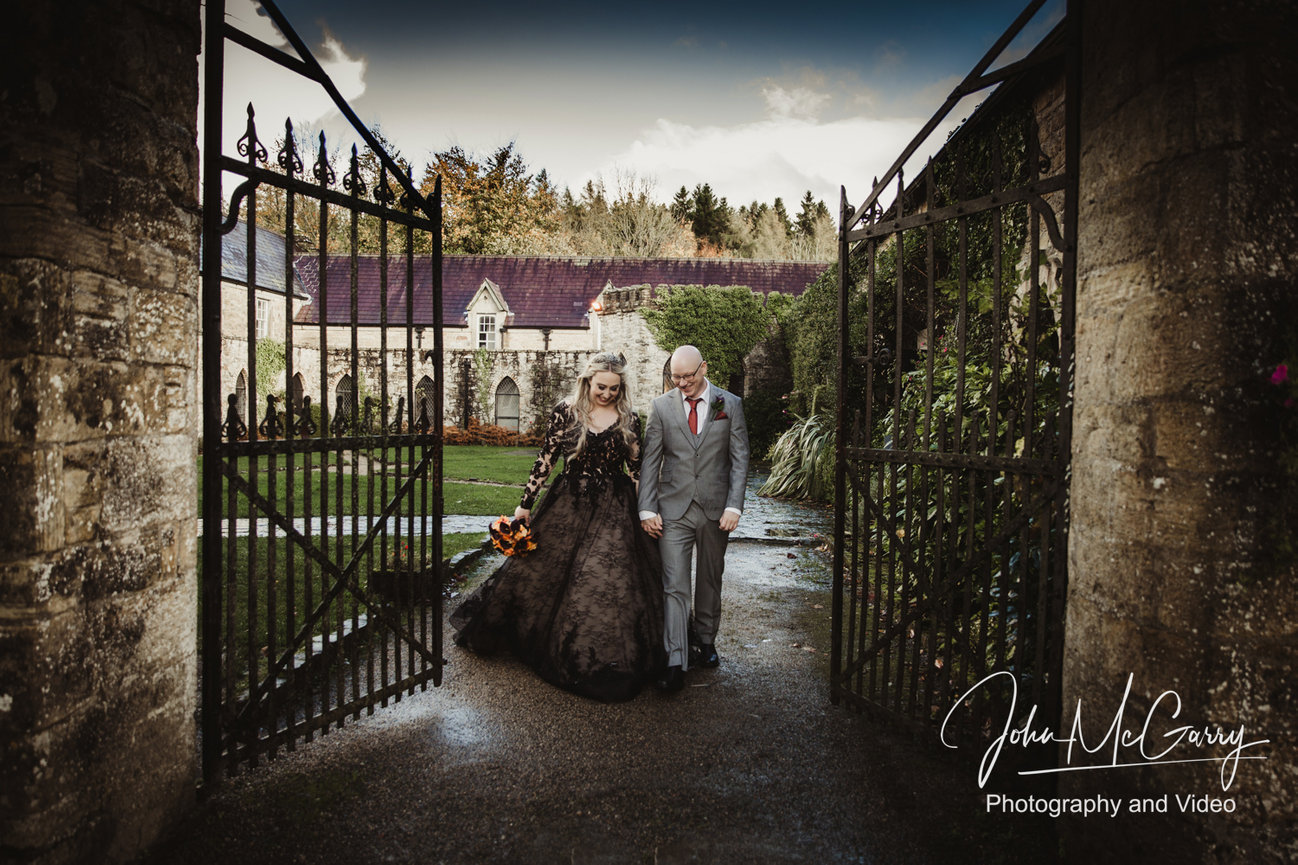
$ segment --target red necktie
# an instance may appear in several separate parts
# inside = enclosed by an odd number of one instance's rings
[[[693,434],[698,435],[698,424],[697,405],[701,400],[701,398],[686,398],[690,405],[688,420],[690,429]]]

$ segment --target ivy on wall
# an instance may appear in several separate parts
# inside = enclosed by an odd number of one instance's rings
[[[552,352],[538,353],[534,362],[529,365],[530,385],[530,407],[533,420],[531,432],[543,432],[552,408],[564,395],[567,388],[562,371],[557,364],[550,359]]]
[[[494,414],[492,410],[492,394],[491,383],[494,367],[492,352],[486,348],[480,348],[475,352],[473,362],[475,377],[475,389],[477,408],[483,423],[494,423]]]
[[[256,382],[261,393],[272,393],[281,398],[285,395],[285,383],[280,380],[287,368],[285,343],[269,338],[261,338],[256,341]]]
[[[658,346],[669,352],[682,345],[693,345],[698,348],[707,362],[709,379],[720,386],[729,387],[732,377],[742,372],[742,360],[767,333],[771,319],[760,297],[747,287],[693,286],[674,286],[661,295],[657,307],[643,310],[642,315]]]

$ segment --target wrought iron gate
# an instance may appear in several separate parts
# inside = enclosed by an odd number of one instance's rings
[[[843,192],[839,273],[840,345],[832,669],[832,697],[927,731],[943,725],[943,741],[952,746],[986,739],[992,718],[1003,719],[1016,693],[1019,718],[1035,705],[1039,722],[1059,716],[1065,587],[1076,236],[1077,94],[1076,8],[1028,57],[988,74],[987,70],[1043,4],[1034,1],[955,91],[859,207],[851,208]],[[961,98],[996,87],[909,186],[901,168]],[[897,199],[885,209],[880,197],[895,187]]]
[[[201,736],[205,784],[214,784],[222,772],[303,741],[441,679],[442,339],[440,181],[427,199],[356,117],[273,1],[259,2],[301,58],[292,57],[226,24],[222,0],[208,0],[206,13],[204,166],[202,530],[201,545]],[[354,146],[346,169],[335,171],[323,132],[309,167],[289,121],[273,158],[260,138],[252,105],[236,157],[222,154],[221,107],[225,41],[235,42],[321,84],[368,147],[362,157]],[[432,398],[413,399],[417,367],[432,375]],[[225,207],[222,176],[238,183]],[[423,331],[432,328],[432,351],[424,346]]]

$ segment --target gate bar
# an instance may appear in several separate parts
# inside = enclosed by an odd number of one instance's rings
[[[224,61],[224,30],[225,0],[207,0],[204,55],[204,129],[203,186],[202,303],[203,450],[207,451],[221,441],[220,344],[221,313],[220,290],[222,265],[220,245],[211,241],[219,236],[223,204],[220,174],[211,155],[221,153]],[[206,663],[207,659],[220,657],[220,582],[213,577],[220,572],[222,561],[220,535],[215,530],[220,520],[220,467],[216,459],[207,458],[203,465],[204,496],[202,506],[206,537],[202,546],[202,598],[201,721],[203,790],[210,789],[218,777],[222,749],[218,708],[221,698],[220,665]]]
[[[983,73],[1035,15],[1047,0],[1032,0],[959,85],[907,146],[884,175],[877,179],[873,191],[852,214],[846,225],[854,225],[872,208],[893,177],[946,116],[965,95],[984,89],[1000,80],[996,74],[984,78]]]

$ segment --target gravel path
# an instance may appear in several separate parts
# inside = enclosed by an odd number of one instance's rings
[[[151,863],[624,863],[861,863],[1046,862],[1048,828],[1003,825],[982,814],[972,773],[828,700],[829,569],[827,555],[808,543],[778,545],[754,538],[733,542],[726,563],[720,669],[690,672],[684,692],[668,696],[649,690],[627,704],[603,705],[554,689],[513,659],[479,659],[447,642],[444,686],[418,694],[227,782],[144,861]],[[500,560],[490,555],[476,569],[480,578]]]

